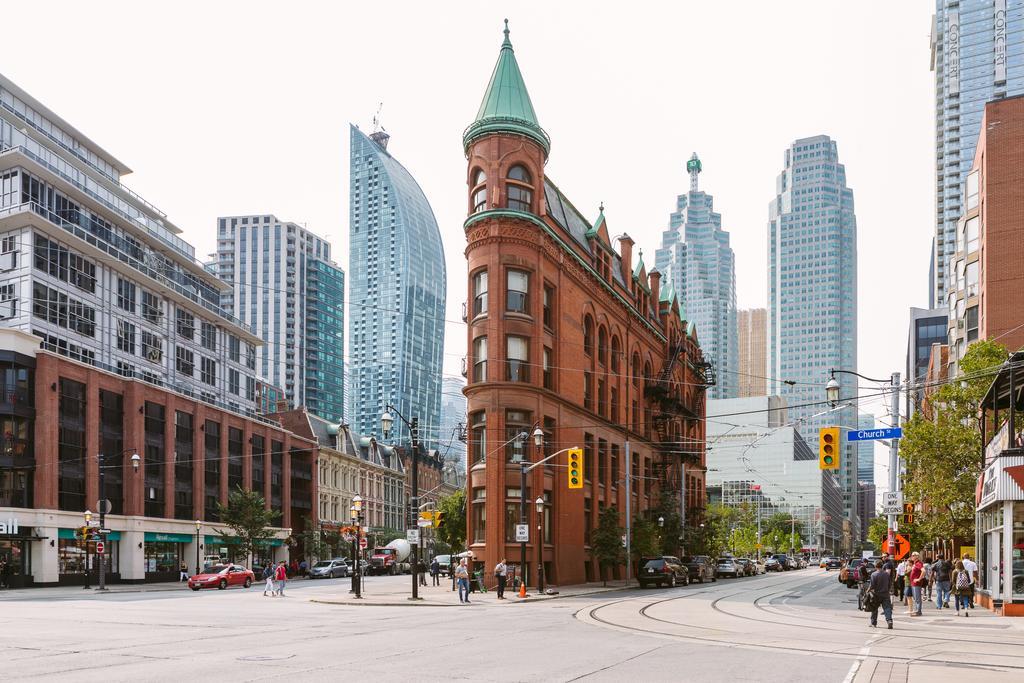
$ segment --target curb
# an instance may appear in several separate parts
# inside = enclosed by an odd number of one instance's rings
[[[388,607],[462,607],[462,604],[404,600],[400,602],[377,602],[351,599],[347,600],[314,599],[308,601],[312,603],[347,606]],[[517,597],[508,601],[509,604],[525,604],[534,602],[554,600],[566,598],[587,596],[623,590],[637,590],[638,586],[625,586],[623,587],[609,587],[578,593],[551,595],[533,595],[523,599]],[[492,604],[488,602],[478,601],[470,604]]]

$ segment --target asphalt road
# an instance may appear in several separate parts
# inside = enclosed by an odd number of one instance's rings
[[[258,585],[249,590],[146,592],[80,596],[67,593],[33,598],[31,590],[4,594],[0,601],[0,631],[5,655],[0,680],[13,681],[63,677],[70,681],[309,680],[325,677],[381,681],[475,680],[480,681],[707,681],[744,680],[767,681],[964,680],[1022,680],[1024,666],[1024,625],[980,613],[959,621],[946,613],[926,609],[926,617],[912,620],[897,614],[895,631],[868,629],[866,615],[856,610],[855,594],[837,583],[836,574],[812,569],[670,589],[628,590],[532,603],[496,602],[492,594],[474,597],[473,605],[446,607],[386,607],[342,606],[309,602],[346,588],[346,579],[289,583],[288,598],[264,598]],[[371,577],[369,588],[407,582],[408,577]]]

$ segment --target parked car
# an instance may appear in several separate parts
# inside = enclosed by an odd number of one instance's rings
[[[733,558],[727,557],[718,559],[716,571],[719,576],[736,578],[742,575],[743,573],[742,565]]]
[[[777,557],[772,556],[767,558],[764,563],[764,568],[766,573],[769,571],[784,571],[784,566]]]
[[[787,556],[787,565],[790,570],[796,570],[800,568],[798,560],[792,556]]]
[[[687,567],[677,558],[673,556],[660,556],[656,557],[641,557],[638,566],[637,579],[642,589],[653,584],[671,587],[689,584],[689,576]]]
[[[808,562],[806,558],[802,557],[801,557],[797,560],[798,564],[798,568],[800,569],[804,569],[808,567]]]
[[[748,576],[756,575],[758,572],[756,563],[748,558],[737,558],[735,561],[741,570],[739,575]]]
[[[858,584],[859,568],[865,561],[861,558],[856,558],[851,560],[846,564],[847,574],[846,587],[852,589],[857,588]]]
[[[790,562],[790,558],[783,554],[774,554],[772,557],[778,561],[779,567],[776,571],[790,571],[793,567]]]
[[[833,569],[841,569],[842,565],[841,559],[837,557],[831,557],[824,558],[826,572]]]
[[[231,586],[242,586],[248,589],[254,581],[254,575],[252,571],[241,566],[232,564],[214,564],[206,567],[202,573],[192,576],[188,581],[188,587],[197,592],[202,588],[216,588],[223,590]]]
[[[339,558],[335,558],[337,559],[320,561],[316,563],[310,568],[308,573],[310,579],[323,578],[340,578],[347,577],[349,573],[349,569],[346,560]]]
[[[695,580],[704,583],[707,579],[713,582],[717,581],[717,574],[715,565],[708,556],[698,555],[696,556],[686,556],[682,558],[682,563],[687,567],[689,579],[691,582]]]
[[[451,558],[450,554],[445,554],[443,555],[438,555],[434,558],[438,563],[440,568],[439,571],[441,576],[448,576],[450,570]]]

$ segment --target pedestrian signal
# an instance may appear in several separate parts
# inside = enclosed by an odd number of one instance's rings
[[[568,489],[583,489],[584,464],[583,450],[580,448],[573,448],[568,450]]]
[[[819,468],[823,470],[834,470],[839,468],[840,460],[841,432],[839,427],[827,427],[819,429]]]
[[[904,507],[903,514],[903,523],[908,525],[914,523],[914,519],[915,505],[912,503],[907,503],[902,507]]]

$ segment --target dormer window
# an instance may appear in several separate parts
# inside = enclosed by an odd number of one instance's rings
[[[532,177],[523,165],[515,165],[509,171],[507,177],[508,181],[506,190],[507,196],[507,208],[518,211],[532,212]]]
[[[472,190],[471,194],[472,200],[472,213],[477,213],[486,210],[487,206],[487,199],[486,174],[482,169],[478,169],[473,173]]]

